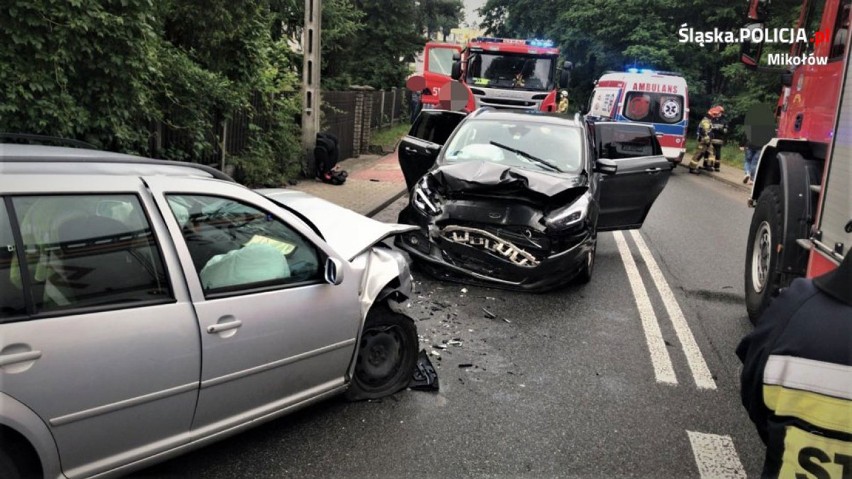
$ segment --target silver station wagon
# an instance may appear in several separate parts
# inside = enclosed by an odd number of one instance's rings
[[[382,224],[309,195],[283,190],[250,191],[213,168],[82,149],[24,145],[0,145],[0,478],[120,476],[339,393],[356,400],[385,396],[407,387],[415,365],[418,346],[416,327],[398,306],[411,294],[411,276],[404,256],[384,245],[381,240],[414,227]]]

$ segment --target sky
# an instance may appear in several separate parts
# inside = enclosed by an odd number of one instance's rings
[[[487,0],[464,0],[465,10],[465,24],[470,23],[473,27],[478,27],[479,22],[481,21],[481,17],[476,13],[476,9],[483,7]]]

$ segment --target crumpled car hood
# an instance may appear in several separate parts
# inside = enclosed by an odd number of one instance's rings
[[[586,182],[583,176],[567,173],[537,171],[507,166],[485,161],[471,161],[462,163],[446,164],[438,167],[429,173],[437,183],[449,192],[482,193],[521,194],[525,195],[531,193],[542,196],[549,200],[567,191],[581,186],[585,186]]]
[[[258,189],[257,192],[300,213],[309,219],[319,229],[326,241],[337,252],[348,261],[352,261],[357,256],[375,244],[390,236],[418,229],[416,226],[384,223],[372,219],[345,208],[303,192],[284,189]]]

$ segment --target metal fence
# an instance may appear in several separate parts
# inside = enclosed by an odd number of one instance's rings
[[[406,89],[374,90],[368,87],[362,87],[349,91],[322,91],[322,114],[321,131],[334,134],[339,139],[340,159],[356,157],[369,151],[372,132],[378,129],[392,126],[408,120],[408,109],[410,94]],[[206,134],[206,141],[213,146],[211,150],[203,153],[198,162],[222,167],[224,149],[224,157],[241,154],[248,147],[250,136],[250,123],[254,124],[264,131],[271,127],[270,112],[265,111],[261,95],[257,92],[251,99],[252,109],[233,112],[227,120],[220,114],[210,114],[210,124],[214,126]],[[184,133],[161,122],[150,124],[149,155],[153,157],[167,157],[172,150],[193,151],[196,141]]]

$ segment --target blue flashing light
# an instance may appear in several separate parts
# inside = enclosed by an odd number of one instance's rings
[[[550,48],[554,46],[554,42],[552,40],[540,39],[528,39],[526,41],[527,45],[535,47]]]
[[[639,71],[639,69],[630,67],[632,68],[628,68],[627,72],[628,71],[630,73],[638,73]]]
[[[656,73],[656,71],[651,69],[641,69],[640,72],[643,73],[647,73],[649,74]]]

